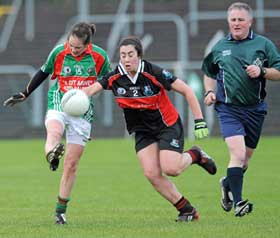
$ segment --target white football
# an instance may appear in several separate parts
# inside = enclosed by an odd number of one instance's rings
[[[85,114],[89,108],[90,103],[89,100],[88,96],[82,90],[76,89],[71,89],[64,94],[61,101],[61,106],[63,111],[67,114],[74,117],[79,117]]]

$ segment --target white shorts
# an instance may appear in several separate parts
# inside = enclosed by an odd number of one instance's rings
[[[80,117],[73,117],[69,116],[63,112],[61,112],[54,110],[48,110],[45,119],[45,125],[46,127],[48,121],[51,120],[56,120],[60,121],[66,133],[65,132],[66,139],[66,143],[77,144],[84,146],[85,146],[86,142],[90,139],[91,128],[91,124],[87,121],[84,119]]]

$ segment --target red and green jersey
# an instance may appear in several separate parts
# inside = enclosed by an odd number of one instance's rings
[[[101,48],[97,46],[92,44],[88,45],[88,46],[83,54],[77,57],[72,56],[68,42],[56,46],[51,52],[48,57],[46,62],[41,68],[42,71],[52,75],[51,79],[56,80],[53,86],[49,89],[48,96],[48,109],[56,110],[61,112],[61,99],[65,92],[73,88],[83,88],[89,86],[95,82],[99,78],[103,76],[110,71],[110,64],[107,53]],[[93,120],[93,101],[91,98],[91,105],[89,111],[83,117],[90,122],[94,121]]]

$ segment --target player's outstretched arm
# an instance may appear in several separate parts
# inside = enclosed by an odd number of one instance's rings
[[[82,89],[89,97],[95,95],[103,90],[103,89],[102,85],[98,82],[95,82],[95,83],[88,87],[86,87]]]
[[[21,102],[25,101],[28,96],[47,78],[49,74],[47,73],[42,72],[44,71],[39,70],[33,77],[29,82],[26,87],[25,90],[14,95],[5,100],[3,103],[4,106],[13,106],[18,103]]]
[[[26,96],[22,93],[24,92],[19,92],[19,93],[14,95],[10,97],[4,101],[3,106],[13,106],[17,103],[24,101],[26,98]]]

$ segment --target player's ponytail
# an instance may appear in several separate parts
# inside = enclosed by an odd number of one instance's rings
[[[96,27],[95,24],[92,23],[90,24],[84,22],[80,22],[80,23],[75,24],[71,30],[68,36],[68,38],[73,35],[82,40],[83,44],[86,45],[92,42],[92,39],[96,31]]]
[[[91,32],[92,37],[93,37],[96,31],[96,25],[93,23],[92,23],[88,26],[90,26]]]

